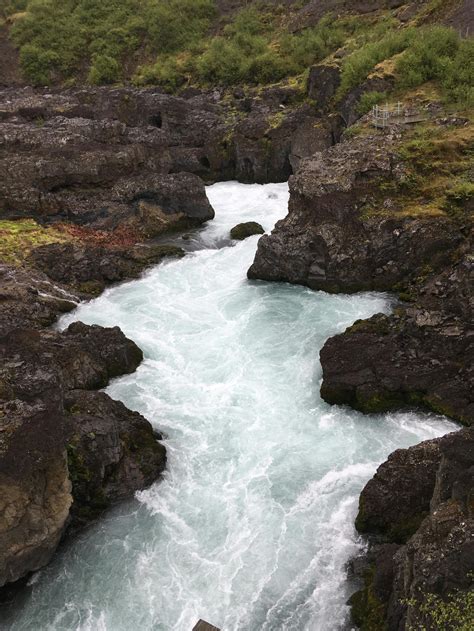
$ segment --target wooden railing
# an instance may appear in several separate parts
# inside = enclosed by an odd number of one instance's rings
[[[427,120],[427,115],[416,109],[404,107],[402,103],[398,102],[395,106],[391,107],[387,105],[383,107],[376,105],[372,108],[372,124],[378,128],[385,128],[397,125],[402,125],[413,124]]]

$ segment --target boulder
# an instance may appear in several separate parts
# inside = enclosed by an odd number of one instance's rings
[[[65,399],[65,408],[72,427],[72,435],[67,445],[69,474],[72,484],[72,494],[74,498],[71,514],[75,526],[81,525],[96,517],[113,503],[130,496],[138,489],[143,489],[150,485],[165,468],[166,460],[166,451],[163,445],[158,442],[163,436],[154,432],[149,422],[138,413],[128,410],[121,402],[115,401],[104,393],[79,390],[67,391]]]
[[[378,627],[393,631],[421,626],[432,631],[438,628],[439,620],[436,616],[436,603],[455,598],[462,602],[473,587],[472,569],[474,565],[474,518],[472,504],[474,489],[474,428],[470,428],[393,453],[386,463],[382,464],[375,475],[362,492],[356,525],[375,542],[368,554],[369,570],[365,572],[365,587],[351,598],[355,622],[363,628],[376,622]],[[380,540],[391,540],[396,531],[401,545],[379,545]],[[447,625],[455,622],[446,620]]]
[[[259,223],[255,222],[246,222],[237,225],[231,229],[230,235],[232,239],[237,240],[243,240],[251,236],[264,234],[264,229]]]

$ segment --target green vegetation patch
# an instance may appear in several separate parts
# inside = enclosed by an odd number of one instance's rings
[[[25,78],[37,84],[47,84],[59,79],[73,79],[85,72],[90,83],[113,83],[125,78],[128,61],[138,54],[168,54],[190,46],[203,38],[216,14],[215,0],[29,0],[25,15],[16,21],[12,29],[13,40],[20,49],[20,61]]]
[[[46,228],[42,227],[33,220],[17,220],[19,221],[0,220],[0,261],[11,264],[16,265],[20,264],[29,254],[36,247],[53,243],[68,241],[68,237],[57,230],[53,228]]]
[[[386,32],[382,32],[376,40],[373,33],[365,43],[359,38],[357,48],[343,60],[341,72],[341,82],[336,98],[341,99],[352,89],[363,83],[382,61],[393,59],[393,70],[395,77],[395,89],[401,91],[409,89],[434,81],[442,90],[445,101],[469,107],[474,106],[474,38],[462,39],[454,29],[442,26],[434,26],[395,28],[388,23]]]
[[[437,629],[445,631],[471,631],[474,627],[474,589],[464,591],[458,590],[450,594],[448,598],[444,599],[437,595],[431,593],[425,594],[419,599],[411,599],[405,602],[410,608],[415,608],[417,621],[412,625],[410,625],[408,631],[424,631],[428,629]]]
[[[240,11],[231,22],[224,27],[221,34],[203,40],[200,44],[177,55],[159,56],[154,64],[143,65],[136,74],[135,79],[136,84],[162,84],[172,90],[188,81],[202,85],[220,85],[227,86],[244,83],[257,85],[271,83],[304,72],[310,65],[323,59],[343,44],[345,36],[343,27],[329,17],[322,19],[315,27],[306,29],[297,34],[290,34],[281,23],[278,14],[251,6]]]

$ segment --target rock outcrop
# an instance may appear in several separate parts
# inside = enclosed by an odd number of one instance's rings
[[[28,263],[37,270],[44,271],[53,282],[66,285],[74,291],[94,295],[100,293],[108,284],[138,277],[146,267],[159,263],[166,257],[180,257],[184,255],[184,251],[177,246],[148,243],[139,244],[126,248],[111,248],[71,242],[64,244],[59,243],[42,246],[35,248],[28,259]]]
[[[323,372],[322,397],[330,403],[348,404],[366,412],[384,411],[406,405],[420,404],[467,424],[474,422],[474,348],[472,334],[472,291],[474,268],[472,260],[472,220],[468,214],[462,217],[436,216],[410,216],[396,210],[397,200],[384,195],[383,183],[402,187],[406,177],[405,167],[396,150],[397,135],[375,135],[341,143],[303,161],[298,173],[290,179],[290,203],[288,216],[277,224],[273,232],[260,238],[255,260],[248,273],[249,278],[291,282],[330,292],[353,292],[366,290],[397,291],[410,302],[399,306],[391,316],[378,315],[365,322],[358,322],[341,335],[329,340],[321,351]]]
[[[0,339],[0,485],[1,489],[0,524],[0,585],[16,580],[48,563],[67,526],[77,527],[88,522],[113,503],[152,483],[165,467],[166,453],[151,425],[141,416],[96,390],[105,387],[111,378],[134,371],[142,360],[142,351],[117,328],[109,329],[75,323],[62,333],[49,330],[8,329],[8,320],[3,323],[3,335]],[[37,310],[30,313],[33,323],[39,324]]]
[[[314,149],[332,142],[331,131],[318,131],[312,143],[292,142],[294,133],[318,121],[317,113],[309,106],[301,102],[301,94],[294,89],[274,87],[248,97],[238,91],[233,99],[222,100],[219,91],[209,92],[191,91],[181,97],[170,96],[156,89],[108,88],[87,88],[62,91],[26,88],[6,88],[1,91],[0,126],[0,217],[34,216],[44,221],[67,221],[110,230],[125,222],[151,236],[171,227],[184,227],[209,220],[213,215],[199,177],[208,182],[231,179],[247,182],[285,181],[291,173],[290,155],[297,159],[311,154]]]
[[[363,533],[370,536],[373,544],[369,554],[369,566],[365,571],[365,587],[351,598],[355,622],[367,629],[384,628],[390,631],[422,627],[430,631],[440,629],[440,612],[435,612],[438,604],[456,598],[462,603],[474,586],[472,571],[474,564],[474,428],[469,428],[407,449],[394,452],[378,471],[362,492],[356,526]],[[460,610],[468,629],[472,609],[461,606]],[[447,628],[459,628],[460,620],[444,619]]]

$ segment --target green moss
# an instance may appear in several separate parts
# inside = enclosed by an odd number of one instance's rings
[[[412,611],[411,619],[415,621],[409,626],[408,631],[423,631],[430,629],[457,631],[471,631],[474,627],[474,591],[472,587],[472,573],[468,578],[471,583],[471,589],[453,591],[447,597],[443,598],[436,594],[430,593],[421,593],[419,597],[404,602]]]
[[[448,214],[455,215],[462,215],[466,211],[470,212],[474,211],[474,183],[470,181],[459,181],[446,193],[446,200],[444,204],[444,208]]]
[[[353,622],[363,631],[386,631],[387,627],[385,620],[386,610],[386,606],[375,594],[373,590],[373,584],[375,572],[375,566],[371,566],[364,578],[364,588],[352,595],[349,601],[351,608],[351,614]]]
[[[101,294],[104,289],[105,285],[102,281],[94,280],[86,281],[78,284],[77,289],[81,292],[91,296],[97,296]]]
[[[466,426],[472,426],[472,420],[468,417],[466,417],[457,413],[445,402],[434,396],[430,397],[425,396],[422,400],[423,404],[437,414],[443,415],[456,421]]]
[[[0,261],[15,265],[19,264],[27,258],[33,248],[43,245],[46,245],[51,243],[64,242],[68,240],[66,236],[53,228],[44,228],[31,219],[14,221],[6,220],[0,220]]]
[[[388,319],[384,317],[378,317],[365,320],[360,319],[355,321],[346,331],[346,333],[357,333],[361,332],[374,333],[380,335],[386,335],[390,333],[390,327]]]

